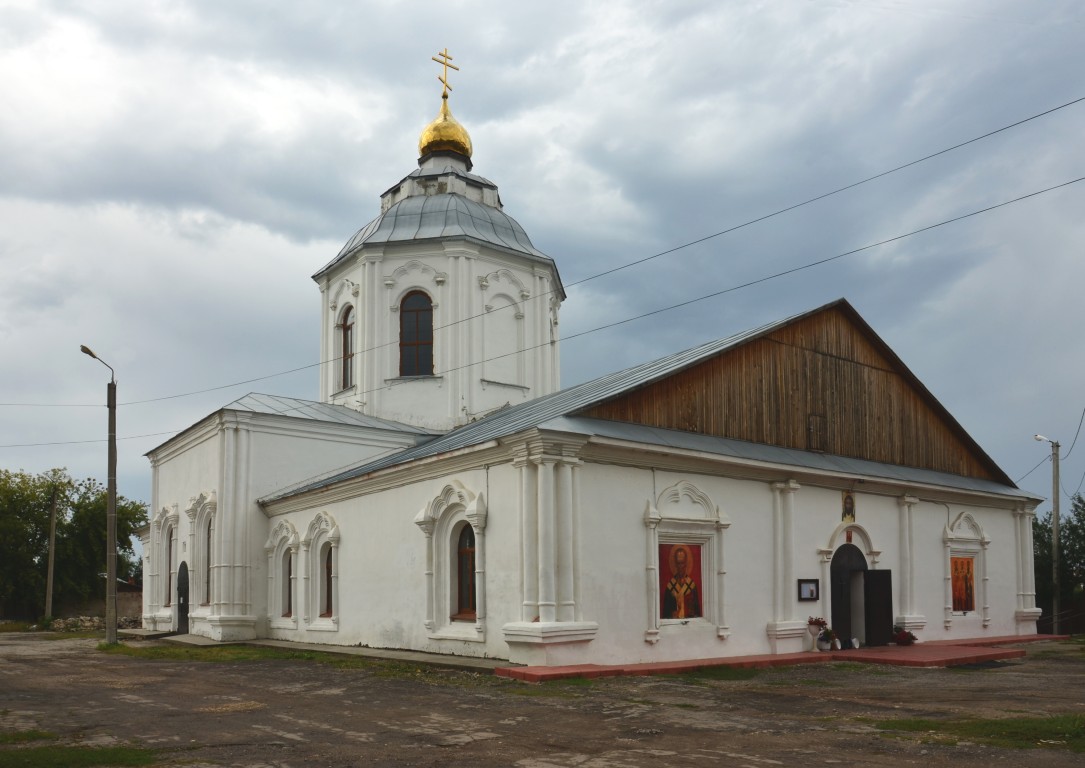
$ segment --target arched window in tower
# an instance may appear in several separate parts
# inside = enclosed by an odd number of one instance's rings
[[[208,606],[211,602],[211,585],[212,563],[212,519],[209,518],[206,524],[205,531],[205,551],[204,574],[204,595],[203,604]]]
[[[347,389],[354,386],[354,367],[353,363],[354,351],[354,334],[355,312],[353,306],[349,305],[342,312],[340,322],[337,327],[339,339],[340,364],[339,373],[339,389]]]
[[[473,527],[469,524],[464,524],[460,529],[457,542],[456,571],[455,575],[456,589],[456,613],[451,617],[456,620],[474,620],[476,616],[475,565],[475,537]]]
[[[400,306],[400,376],[428,376],[433,374],[433,306],[429,296],[420,291],[413,291],[405,296]]]

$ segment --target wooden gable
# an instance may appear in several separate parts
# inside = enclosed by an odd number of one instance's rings
[[[847,302],[840,301],[803,316],[683,370],[583,410],[580,415],[826,453],[1012,483],[863,320]]]

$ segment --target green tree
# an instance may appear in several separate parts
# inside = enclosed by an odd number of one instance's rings
[[[105,593],[103,575],[106,569],[105,540],[107,493],[103,485],[92,479],[73,481],[65,470],[58,469],[37,475],[0,469],[0,617],[33,619],[41,615],[44,608],[48,561],[48,542],[50,509],[55,496],[58,511],[57,520],[53,600],[54,606],[73,606]],[[118,577],[125,578],[135,574],[138,562],[133,553],[132,537],[146,519],[146,505],[117,496]]]
[[[56,563],[54,579],[55,589],[54,603],[69,605],[82,602],[105,593],[103,577],[106,567],[106,547],[105,536],[108,500],[106,488],[92,478],[73,483],[68,499],[68,512],[61,527],[58,523]],[[119,579],[126,580],[135,573],[136,560],[131,540],[137,530],[146,520],[146,507],[143,503],[131,501],[118,495],[116,508],[118,549],[117,574]]]
[[[1060,514],[1059,555],[1060,630],[1065,632],[1076,626],[1078,632],[1085,623],[1085,517],[1085,498],[1077,493],[1072,500],[1070,514]],[[1037,516],[1033,522],[1034,560],[1037,605],[1043,609],[1045,618],[1051,617],[1053,588],[1051,550],[1052,538],[1051,521],[1052,517],[1050,511],[1041,517]]]
[[[65,473],[61,470],[55,470],[49,475],[33,475],[23,472],[0,471],[0,617],[32,618],[40,614],[44,605],[45,572],[48,544],[49,514],[51,495],[50,481]]]

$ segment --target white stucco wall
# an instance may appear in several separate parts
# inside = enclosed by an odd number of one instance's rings
[[[781,539],[791,558],[786,566],[775,559],[775,488],[789,479],[745,479],[586,462],[577,468],[579,489],[575,519],[576,621],[598,623],[592,640],[555,645],[544,652],[530,646],[510,646],[501,628],[507,624],[536,621],[537,611],[525,608],[520,474],[510,462],[459,472],[273,516],[270,524],[285,519],[301,532],[320,511],[333,517],[341,533],[337,627],[332,631],[308,628],[304,621],[271,630],[272,637],[310,642],[365,645],[551,663],[618,663],[799,651],[811,647],[805,626],[808,615],[832,616],[828,578],[832,552],[852,534],[852,540],[867,556],[869,567],[893,572],[893,616],[901,615],[902,553],[900,534],[901,498],[916,489],[854,490],[856,522],[841,523],[842,487],[819,485],[810,480],[792,486],[791,528]],[[912,562],[915,612],[923,622],[911,625],[921,640],[1010,635],[1031,630],[1014,619],[1018,596],[1017,543],[1012,509],[961,503],[959,492],[952,492],[946,502],[914,498]],[[701,527],[723,538],[723,563],[706,559],[703,584],[704,618],[655,622],[658,603],[650,604],[647,574],[655,565],[649,543],[645,509],[661,503],[661,494],[678,485],[699,490],[719,511],[726,528]],[[415,521],[418,514],[450,488],[462,490],[465,499],[485,496],[486,615],[481,633],[470,623],[448,622],[447,586],[441,588],[434,610],[436,626],[427,630],[426,540]],[[977,567],[977,610],[965,616],[946,613],[946,527],[967,512],[982,528],[987,543],[987,622],[979,604],[981,572]],[[820,601],[807,603],[798,599],[796,579],[820,579]],[[722,611],[713,603],[717,595],[710,566],[724,569]],[[448,554],[435,565],[437,582],[447,585]]]

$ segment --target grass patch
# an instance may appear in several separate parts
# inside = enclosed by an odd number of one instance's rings
[[[743,681],[750,680],[760,675],[761,669],[746,667],[735,667],[720,665],[695,670],[681,674],[680,677],[690,680],[699,681],[713,680],[718,681]]]
[[[33,624],[29,622],[21,621],[5,621],[0,623],[0,633],[17,632],[24,632],[29,631]]]
[[[575,677],[526,685],[519,683],[506,689],[513,695],[532,697],[576,698],[582,696],[582,689],[589,687],[594,683],[590,678]]]
[[[944,721],[918,718],[894,720],[874,721],[876,727],[884,731],[918,733],[942,740],[968,740],[994,746],[1019,749],[1043,748],[1064,749],[1074,752],[1085,752],[1085,715],[1057,715],[1048,717],[962,720],[950,720]]]
[[[159,661],[189,661],[215,663],[224,663],[277,660],[322,662],[342,667],[367,667],[375,663],[371,660],[363,657],[345,656],[311,651],[247,645],[203,646],[171,645],[146,645],[119,643],[114,645],[100,643],[97,650],[105,653]]]
[[[37,730],[27,730],[4,733],[0,733],[0,745],[27,743],[25,742],[56,739],[56,735],[49,732]]]
[[[154,764],[158,758],[156,752],[148,749],[122,746],[97,748],[72,746],[43,746],[1,751],[3,765],[13,768],[90,768],[96,766],[145,766]]]

